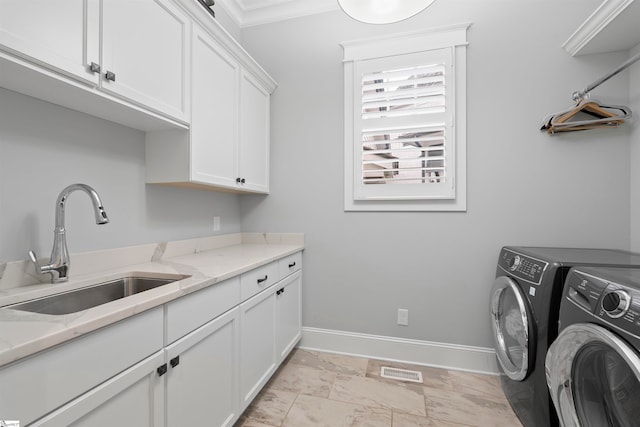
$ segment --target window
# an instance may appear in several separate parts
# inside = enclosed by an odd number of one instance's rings
[[[468,24],[443,29],[344,43],[345,99],[345,210],[466,210],[465,60],[466,32]]]

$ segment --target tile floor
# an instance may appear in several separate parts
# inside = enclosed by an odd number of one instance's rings
[[[451,427],[468,426],[491,427],[522,427],[503,394],[498,377],[355,357],[299,349],[295,349],[233,427]],[[423,378],[423,384],[380,378],[381,365],[421,371]]]

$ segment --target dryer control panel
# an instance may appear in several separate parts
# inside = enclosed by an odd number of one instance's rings
[[[508,249],[502,249],[498,262],[498,267],[513,276],[531,283],[538,285],[541,283],[543,274],[548,264],[547,262],[524,255]]]

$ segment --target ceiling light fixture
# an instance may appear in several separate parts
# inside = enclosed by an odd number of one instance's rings
[[[422,11],[432,4],[436,0],[337,0],[340,6],[344,12],[354,19],[361,22],[375,24],[385,24],[398,22],[411,17]]]

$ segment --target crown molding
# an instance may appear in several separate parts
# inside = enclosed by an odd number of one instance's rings
[[[253,26],[310,15],[332,11],[340,9],[336,0],[267,0],[255,1],[251,4],[247,4],[247,0],[222,0],[216,3],[216,6],[222,8],[234,21],[240,28]]]

